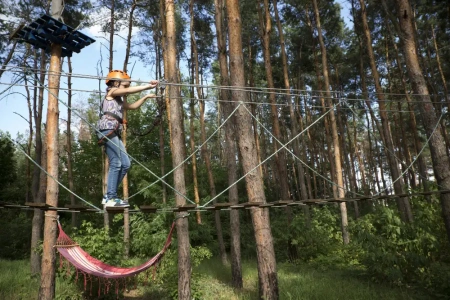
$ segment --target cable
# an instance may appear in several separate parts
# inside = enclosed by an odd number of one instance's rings
[[[287,95],[293,97],[300,96],[303,94],[316,94],[317,97],[326,98],[328,97],[319,94],[324,92],[324,90],[309,90],[295,89],[277,88],[255,87],[247,87],[225,86],[209,85],[185,83],[172,83],[168,82],[167,85],[172,86],[194,87],[198,87],[210,89],[215,89],[222,90],[220,89],[239,91],[243,91],[255,93],[273,94],[286,96]],[[106,80],[108,77],[62,72],[55,72],[47,70],[45,74],[49,75],[54,73],[61,76],[66,77],[70,76],[73,78],[96,79]],[[6,69],[5,72],[15,69],[25,69],[35,71],[40,71],[40,69],[27,67],[6,65],[5,67],[9,67],[11,69]],[[410,93],[409,96],[439,96],[444,98],[445,94],[416,94]],[[404,93],[397,93],[383,92],[384,95],[389,96],[404,96]],[[342,94],[342,91],[331,91],[332,94],[332,99],[337,98],[343,98],[341,97],[333,96],[335,94]],[[130,82],[139,83],[148,83],[148,81],[136,80],[131,79]],[[367,94],[372,95],[379,94],[376,92],[367,91]],[[355,98],[346,98],[349,100],[356,100],[360,101],[363,99]],[[351,91],[346,93],[359,94],[359,91]],[[393,100],[383,100],[386,102],[390,102]],[[421,102],[420,100],[414,101],[414,100],[410,102]],[[436,103],[443,103],[441,102],[433,102]]]
[[[61,186],[67,191],[76,197],[80,200],[99,211],[101,211],[101,209],[100,209],[84,199],[72,191],[59,181],[51,175],[32,158],[22,149],[19,147],[17,147],[17,143],[11,139],[8,135],[4,135],[5,137],[15,145],[16,145],[16,149],[17,149],[21,152],[31,161],[49,177],[51,178],[57,183]]]

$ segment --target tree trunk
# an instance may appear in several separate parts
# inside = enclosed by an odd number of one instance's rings
[[[258,162],[260,164],[259,170],[263,180],[267,180],[267,168],[265,164],[261,164],[262,160],[261,149],[262,145],[264,144],[264,140],[261,141],[260,140],[258,132],[258,124],[257,120],[253,118],[252,122],[254,130],[254,135],[257,152]],[[252,66],[253,64],[253,55],[252,46],[249,41],[248,50],[248,54],[249,86],[253,88],[255,86],[253,73],[254,70]],[[251,106],[252,115],[257,116],[257,105],[252,92],[249,93],[250,102],[255,102],[255,104]],[[262,138],[264,139],[264,134]],[[258,97],[257,95],[254,97]]]
[[[217,194],[215,187],[215,182],[213,174],[212,169],[209,152],[206,146],[205,140],[206,142],[205,119],[204,117],[205,113],[205,104],[204,100],[200,100],[200,118],[201,138],[202,146],[201,150],[207,171],[208,176],[208,180],[210,188],[210,195],[211,199],[215,198]],[[219,247],[219,250],[222,262],[224,265],[228,264],[228,259],[223,238],[222,226],[221,225],[220,211],[215,211],[214,213],[216,230]],[[202,94],[200,94],[200,98],[203,98]],[[214,200],[213,203],[217,203]]]
[[[282,142],[280,124],[278,116],[278,110],[275,95],[275,93],[269,93],[269,98],[271,105],[272,129],[275,140],[273,141],[274,151],[279,153],[275,154],[274,169],[273,179],[277,181],[272,186],[279,187],[281,200],[287,200],[291,199],[289,192],[286,157],[284,148],[278,152],[280,147],[279,143]],[[275,87],[273,79],[270,48],[270,35],[272,30],[271,19],[268,0],[259,0],[257,8],[260,21],[260,29],[263,48],[264,64],[266,72],[267,85],[269,90],[273,91]],[[293,246],[290,233],[288,233],[288,255],[292,258],[296,258],[295,248]],[[292,221],[292,208],[287,205],[285,209],[287,217],[287,226],[288,232]],[[263,7],[264,15],[261,11],[261,5],[264,1]]]
[[[191,265],[189,235],[188,220],[184,217],[186,213],[177,213],[176,223],[178,242],[178,299],[183,300],[189,300],[191,297],[190,286],[191,278]],[[177,85],[169,86],[170,113],[171,137],[172,163],[174,168],[182,163],[186,157],[185,150],[185,142],[183,120],[183,109],[181,101],[177,100],[171,101],[171,99],[181,99],[181,91]],[[175,8],[174,0],[166,0],[165,3],[166,10],[165,12],[167,34],[165,42],[167,46],[167,58],[166,73],[168,82],[177,84],[179,81],[178,77],[177,64],[176,31]],[[184,206],[186,201],[182,195],[186,195],[184,167],[174,169],[174,187],[179,192],[175,194],[176,206]]]
[[[56,207],[58,206],[58,198],[59,188],[58,184],[53,178],[57,179],[59,175],[58,164],[58,139],[59,135],[58,128],[59,113],[58,100],[60,80],[61,58],[62,48],[60,44],[52,44],[48,82],[49,92],[48,99],[47,116],[46,120],[47,124],[46,132],[47,148],[47,171],[49,175],[47,179],[46,204]],[[38,298],[41,300],[47,300],[54,299],[55,293],[55,274],[56,258],[54,246],[57,238],[57,211],[47,211],[45,215],[43,253],[41,271],[41,281]],[[52,17],[59,19],[61,11],[61,2],[52,2]]]
[[[332,97],[330,90],[330,87],[328,75],[328,70],[327,53],[323,39],[320,18],[317,1],[313,0],[314,10],[319,41],[322,57],[322,63],[323,75],[327,100],[327,105],[330,109],[329,118],[330,118],[334,157],[336,185],[333,185],[334,197],[341,198],[345,198],[345,194],[342,170],[339,140],[336,121],[331,101]],[[341,227],[343,240],[344,244],[348,244],[350,240],[348,229],[347,210],[345,201],[339,204],[341,215]]]
[[[267,0],[259,0],[258,7],[258,13],[260,21],[260,30],[263,47],[264,61],[264,65],[266,73],[267,85],[272,92],[275,87],[273,79],[270,48],[270,36],[272,29],[270,12],[269,11],[269,1]],[[275,154],[276,167],[275,171],[277,175],[279,185],[281,193],[281,199],[286,200],[290,199],[287,176],[286,161],[286,157],[284,149]],[[276,102],[275,93],[269,93],[269,98],[271,105],[271,112],[273,131],[273,136],[279,141],[281,141],[281,133],[278,115],[277,103]],[[279,150],[279,145],[277,141],[273,142],[275,152]],[[264,2],[263,8],[264,14],[262,14],[261,9],[262,1]]]
[[[418,167],[420,177],[420,181],[422,185],[425,192],[429,191],[428,179],[427,168],[423,154],[420,154],[421,149],[422,151],[423,146],[418,134],[417,124],[413,106],[409,92],[407,88],[406,80],[403,71],[401,67],[401,62],[397,44],[393,43],[395,54],[396,63],[401,80],[402,86],[407,103],[409,114],[409,125],[414,137],[414,141],[415,149],[417,157]],[[390,35],[392,42],[394,39],[389,24],[387,24],[388,31]],[[426,199],[430,202],[430,196],[426,194]]]
[[[232,187],[228,190],[228,198],[230,203],[235,204],[239,204],[238,192],[237,185],[233,184],[237,181],[236,146],[236,123],[234,115],[225,123],[225,155],[227,163],[228,179],[228,185]],[[230,210],[230,244],[231,264],[232,286],[239,289],[243,288],[240,235],[240,227],[239,210]],[[224,31],[223,16],[224,4],[224,0],[215,0],[215,24],[217,40],[220,71],[220,80],[221,86],[230,86],[230,81],[227,60],[226,41]],[[220,98],[225,101],[223,105],[224,119],[228,118],[235,108],[234,103],[230,102],[230,94],[228,90],[224,89],[220,89]]]
[[[436,60],[440,76],[442,81],[442,85],[444,90],[445,102],[447,105],[448,111],[450,111],[450,100],[447,86],[447,82],[443,71],[439,52],[440,52],[438,47],[433,25],[431,25],[431,30],[433,41],[434,51],[435,49]]]
[[[47,163],[45,147],[43,147],[42,134],[42,116],[44,96],[44,89],[46,65],[46,56],[43,49],[40,56],[40,70],[39,77],[36,73],[33,104],[35,129],[35,160],[36,164],[46,168],[46,161]],[[41,255],[36,251],[42,238],[42,230],[44,214],[44,211],[39,209],[34,209],[32,224],[31,245],[31,253],[30,257],[31,273],[33,275],[40,273],[41,265]],[[35,166],[33,167],[32,191],[33,201],[36,203],[45,203],[46,175],[39,167]],[[35,61],[34,65],[36,71],[37,69],[37,59],[35,55]]]
[[[439,130],[435,130],[439,122],[430,99],[429,92],[422,71],[420,67],[414,39],[415,31],[413,27],[413,16],[411,10],[410,4],[408,0],[396,0],[397,16],[399,20],[400,28],[401,32],[399,33],[402,44],[406,64],[409,77],[414,93],[419,101],[418,105],[420,109],[423,123],[426,133],[429,138],[429,144],[435,177],[439,186],[443,189],[450,189],[450,179],[449,158],[446,153],[444,140]],[[443,219],[447,232],[447,236],[450,242],[450,194],[444,193],[440,195]]]
[[[28,79],[26,74],[24,77],[26,96],[27,105],[28,109],[28,126],[29,134],[27,142],[26,152],[30,157],[32,147],[34,131],[33,133],[33,123],[32,112],[33,110],[31,102],[31,96],[30,91],[28,85]],[[25,191],[25,198],[26,202],[30,202],[30,198],[32,198],[31,191],[31,185],[32,181],[31,174],[31,161],[26,159],[26,172],[25,176],[26,180]],[[24,60],[25,62],[29,55],[25,55]]]
[[[382,126],[384,141],[386,148],[386,155],[388,159],[391,175],[394,182],[394,189],[396,194],[404,194],[404,183],[395,156],[395,152],[389,121],[386,110],[385,100],[385,96],[380,83],[380,79],[375,60],[374,51],[373,53],[371,34],[367,22],[365,4],[364,0],[359,0],[361,7],[361,15],[363,26],[363,31],[366,41],[366,47],[368,54],[378,100],[379,110]],[[401,218],[406,222],[413,222],[413,217],[410,204],[409,199],[405,197],[397,198],[397,203]]]
[[[74,191],[74,186],[72,164],[72,134],[71,127],[72,123],[71,119],[72,119],[71,109],[72,105],[72,83],[71,78],[72,70],[72,66],[70,57],[69,56],[67,61],[68,65],[69,73],[67,80],[68,80],[67,84],[68,88],[68,98],[67,102],[68,104],[67,117],[66,142],[67,164],[67,172],[69,187],[70,191]],[[77,213],[73,212],[71,216],[71,223],[72,227],[77,227]],[[71,205],[76,205],[75,195],[69,192],[70,201]]]
[[[126,48],[124,60],[123,71],[127,73],[127,69],[131,48],[131,43],[133,23],[134,12],[138,3],[134,0],[130,10],[128,22],[128,30],[126,42]],[[124,211],[124,257],[127,258],[129,257],[130,245],[130,227],[129,208],[125,208]],[[127,112],[126,109],[123,113],[123,118],[124,122],[123,126],[122,139],[125,149],[127,149]],[[128,174],[126,174],[122,181],[123,187],[123,199],[129,199],[129,189]],[[124,95],[123,100],[126,104],[127,98],[128,97]]]
[[[194,153],[196,149],[195,144],[195,130],[194,126],[195,114],[195,102],[194,87],[191,87],[190,92],[190,130],[190,136],[189,140],[190,144],[191,152]],[[194,200],[198,207],[199,203],[200,205],[200,200],[198,188],[197,169],[197,156],[193,154],[191,159],[192,167],[193,186],[194,190]],[[201,215],[197,210],[196,215],[197,224],[202,224]]]
[[[165,71],[165,66],[166,60],[165,56],[167,51],[165,51],[166,48],[165,43],[166,29],[165,18],[164,14],[165,10],[165,0],[159,0],[160,14],[160,23],[159,23],[162,36],[155,44],[159,45],[158,49],[162,52],[162,66],[160,59],[159,61],[160,53],[157,54],[159,70],[164,69]],[[164,178],[165,174],[165,148],[164,150],[165,142],[165,135],[163,125],[162,121],[159,131],[160,143],[159,142],[161,173],[161,177]],[[162,202],[165,204],[167,200],[167,187],[165,183],[161,182],[163,197]],[[166,102],[166,114],[168,111],[168,96],[164,94],[165,98],[160,100]],[[161,74],[160,73],[158,77],[161,78]],[[161,112],[161,117],[163,120],[163,116]],[[156,37],[157,35],[153,35]]]
[[[279,299],[279,294],[275,255],[269,217],[269,212],[268,208],[255,207],[251,209],[251,214],[255,236],[256,244],[258,268],[259,290],[259,298],[268,300]],[[243,172],[248,175],[245,178],[248,198],[250,202],[259,202],[266,203],[263,182],[259,172],[255,168],[258,164],[257,159],[255,141],[253,134],[251,119],[244,107],[240,106],[236,114],[238,143],[242,160]],[[244,67],[241,28],[241,18],[238,0],[227,0],[226,3],[228,19],[229,37],[229,55],[230,73],[234,75],[230,79],[231,86],[240,87],[232,90],[232,100],[236,102],[247,99],[247,95],[241,88],[245,86]]]
[[[281,22],[279,17],[277,4],[277,0],[273,1],[274,10],[278,31],[280,38],[281,55],[282,61],[283,73],[283,77],[284,87],[286,91],[286,102],[289,107],[289,112],[291,124],[291,138],[295,137],[299,134],[297,120],[291,98],[290,92],[289,75],[287,59],[283,29],[282,30]],[[297,158],[296,165],[298,169],[298,178],[300,193],[300,200],[304,200],[308,199],[305,176],[305,172],[302,164]],[[293,141],[293,150],[296,157],[299,158],[301,157],[300,146],[300,141],[303,140],[299,137]],[[303,206],[302,209],[305,216],[306,223],[308,228],[310,227],[310,214],[308,206]]]

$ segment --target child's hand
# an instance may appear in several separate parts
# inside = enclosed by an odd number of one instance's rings
[[[158,97],[154,94],[149,94],[145,96],[145,98],[146,100],[152,98],[156,98]]]
[[[151,80],[150,82],[150,86],[151,84],[154,88],[155,87],[159,84],[159,81],[157,80]]]

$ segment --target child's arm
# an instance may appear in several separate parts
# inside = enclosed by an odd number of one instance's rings
[[[135,93],[141,92],[145,90],[151,89],[157,86],[159,82],[157,80],[154,80],[150,81],[150,84],[144,85],[139,86],[127,87],[126,88],[122,87],[115,88],[111,90],[108,96],[112,97],[123,96]]]
[[[156,98],[157,96],[154,94],[149,94],[145,96],[138,100],[133,103],[129,104],[131,103],[124,102],[123,107],[127,110],[133,110],[137,109],[148,99],[152,98]]]

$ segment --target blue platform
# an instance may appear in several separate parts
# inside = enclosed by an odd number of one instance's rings
[[[63,23],[47,15],[42,15],[42,16],[29,25],[23,26],[16,32],[12,38],[18,38],[20,42],[25,42],[30,44],[37,48],[44,49],[46,53],[50,53],[51,45],[53,43],[60,44],[62,47],[62,57],[71,57],[73,52],[80,53],[81,49],[95,42],[95,40],[91,38]]]

